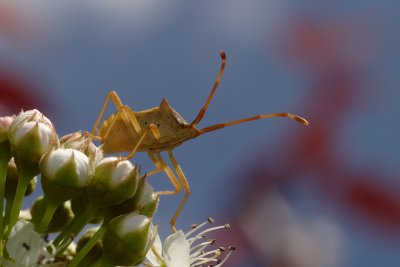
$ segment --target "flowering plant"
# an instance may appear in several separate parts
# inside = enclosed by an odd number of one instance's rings
[[[192,267],[213,264],[220,266],[225,263],[234,248],[230,246],[224,254],[225,248],[208,249],[216,240],[204,241],[204,234],[219,229],[229,229],[229,224],[200,231],[208,223],[213,223],[212,218],[186,233],[180,230],[167,237],[163,244],[158,233],[158,226],[152,223],[152,219],[157,209],[160,196],[146,180],[146,175],[141,175],[139,166],[121,158],[105,157],[103,151],[81,132],[69,134],[59,138],[51,121],[38,110],[30,110],[14,116],[0,118],[0,215],[0,262],[1,266],[71,266],[141,266],[158,267]],[[32,205],[31,209],[22,211],[23,198],[35,190],[37,175],[40,175],[40,183],[43,193]],[[97,228],[91,228],[81,235],[82,230],[90,223],[100,224]],[[49,239],[48,233],[54,233],[55,239]]]

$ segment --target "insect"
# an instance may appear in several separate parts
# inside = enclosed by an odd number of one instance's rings
[[[177,112],[170,106],[166,99],[162,100],[160,106],[141,111],[135,111],[128,106],[124,105],[115,91],[110,91],[90,134],[92,136],[103,143],[102,148],[104,153],[117,153],[126,152],[130,153],[122,159],[129,159],[133,157],[136,152],[146,152],[156,167],[154,171],[148,172],[148,176],[164,171],[169,178],[174,188],[173,190],[161,191],[160,194],[178,194],[184,188],[185,194],[170,222],[171,228],[175,232],[175,222],[190,193],[189,184],[181,168],[173,154],[172,150],[186,141],[197,137],[202,134],[221,129],[225,127],[250,121],[275,117],[287,117],[295,120],[305,125],[309,125],[306,119],[287,113],[278,113],[259,115],[237,120],[216,124],[200,129],[197,126],[204,116],[220,82],[226,63],[226,57],[223,51],[219,53],[222,60],[219,72],[213,87],[205,103],[194,120],[190,124]],[[118,110],[100,124],[102,118],[111,99]],[[172,164],[174,172],[163,159],[160,152],[167,151],[169,159]]]

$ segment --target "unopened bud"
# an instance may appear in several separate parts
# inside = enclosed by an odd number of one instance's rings
[[[107,157],[100,161],[95,167],[94,174],[87,189],[90,203],[95,204],[98,208],[112,206],[123,202],[130,198],[135,194],[137,187],[139,175],[139,170],[138,166],[134,166],[131,162],[126,160],[120,161],[116,158],[112,157]]]
[[[9,139],[11,146],[11,151],[16,163],[19,168],[33,177],[35,175],[39,173],[39,168],[38,164],[41,157],[51,148],[58,145],[58,138],[55,132],[55,130],[50,120],[37,110],[31,110],[26,112],[22,112],[15,118],[10,127],[9,132]]]
[[[139,183],[138,188],[134,196],[126,201],[118,205],[110,207],[107,216],[112,218],[120,215],[132,212],[136,212],[139,214],[144,215],[150,218],[153,216],[157,209],[159,201],[159,194],[156,193],[151,185],[147,183],[145,177],[141,177],[141,179]]]
[[[41,176],[41,182],[44,193],[48,199],[57,203],[61,203],[72,198],[78,194],[89,184],[90,176],[90,166],[88,157],[81,152],[73,149],[65,149],[61,148],[50,152],[42,159],[41,164],[42,175]]]
[[[103,255],[108,261],[116,265],[138,265],[144,260],[156,236],[157,228],[152,225],[151,221],[148,217],[134,213],[122,215],[110,221],[103,238]]]

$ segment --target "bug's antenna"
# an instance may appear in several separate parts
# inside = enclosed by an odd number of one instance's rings
[[[199,123],[204,116],[212,98],[213,98],[215,92],[219,84],[225,67],[226,61],[226,56],[224,51],[221,51],[220,54],[222,61],[219,73],[213,87],[211,92],[207,99],[206,103],[204,105],[199,112],[197,116],[191,123],[191,125],[195,126],[196,125]]]
[[[217,124],[204,128],[200,130],[200,134],[202,134],[224,128],[224,127],[242,123],[251,121],[256,120],[269,118],[276,117],[287,117],[299,122],[303,124],[304,125],[308,126],[309,124],[307,120],[299,116],[288,113],[275,113],[271,114],[257,115],[255,116],[238,120],[222,123]]]

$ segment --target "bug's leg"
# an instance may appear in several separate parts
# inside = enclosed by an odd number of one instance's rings
[[[294,115],[290,113],[275,113],[271,114],[257,115],[255,116],[238,120],[222,123],[217,124],[204,128],[200,130],[200,134],[203,134],[208,132],[213,131],[229,126],[255,120],[263,119],[275,117],[287,117],[299,122],[307,126],[309,125],[308,121],[305,119],[296,115]]]
[[[133,157],[142,142],[147,135],[151,132],[156,139],[160,138],[160,133],[158,129],[154,124],[150,124],[148,128],[144,131],[138,142],[137,142],[135,146],[132,150],[132,151],[124,158],[128,160]]]
[[[110,100],[113,102],[119,112],[123,107],[130,110],[126,114],[122,116],[124,120],[126,122],[130,121],[131,125],[135,128],[136,132],[140,132],[141,128],[136,118],[133,113],[133,112],[128,106],[124,106],[118,95],[115,91],[110,91],[108,94],[96,121],[91,132],[91,135],[95,136],[96,133],[101,120],[104,115],[106,109]],[[132,114],[130,116],[126,115],[128,114]]]
[[[186,202],[186,201],[190,194],[190,190],[188,182],[180,166],[172,153],[172,150],[168,150],[168,154],[171,162],[172,163],[177,174],[185,192],[184,198],[182,200],[178,208],[174,214],[170,222],[171,228],[175,230],[175,223],[182,209]]]
[[[206,102],[199,112],[195,119],[191,122],[191,125],[195,125],[194,126],[198,124],[204,116],[209,105],[211,100],[212,99],[219,84],[225,67],[226,61],[226,56],[224,51],[221,51],[220,54],[222,61],[221,65],[220,70],[217,77],[213,87],[206,101]]]
[[[165,162],[162,158],[159,152],[154,153],[150,152],[148,152],[148,154],[150,158],[153,162],[157,169],[156,170],[149,173],[146,175],[148,176],[152,175],[161,171],[164,171],[167,175],[170,181],[174,188],[174,190],[170,190],[162,191],[158,192],[158,194],[163,195],[167,195],[178,194],[182,189],[182,187],[178,179],[175,175],[171,169]],[[173,232],[176,232],[176,228],[171,224],[171,229],[172,227]]]

